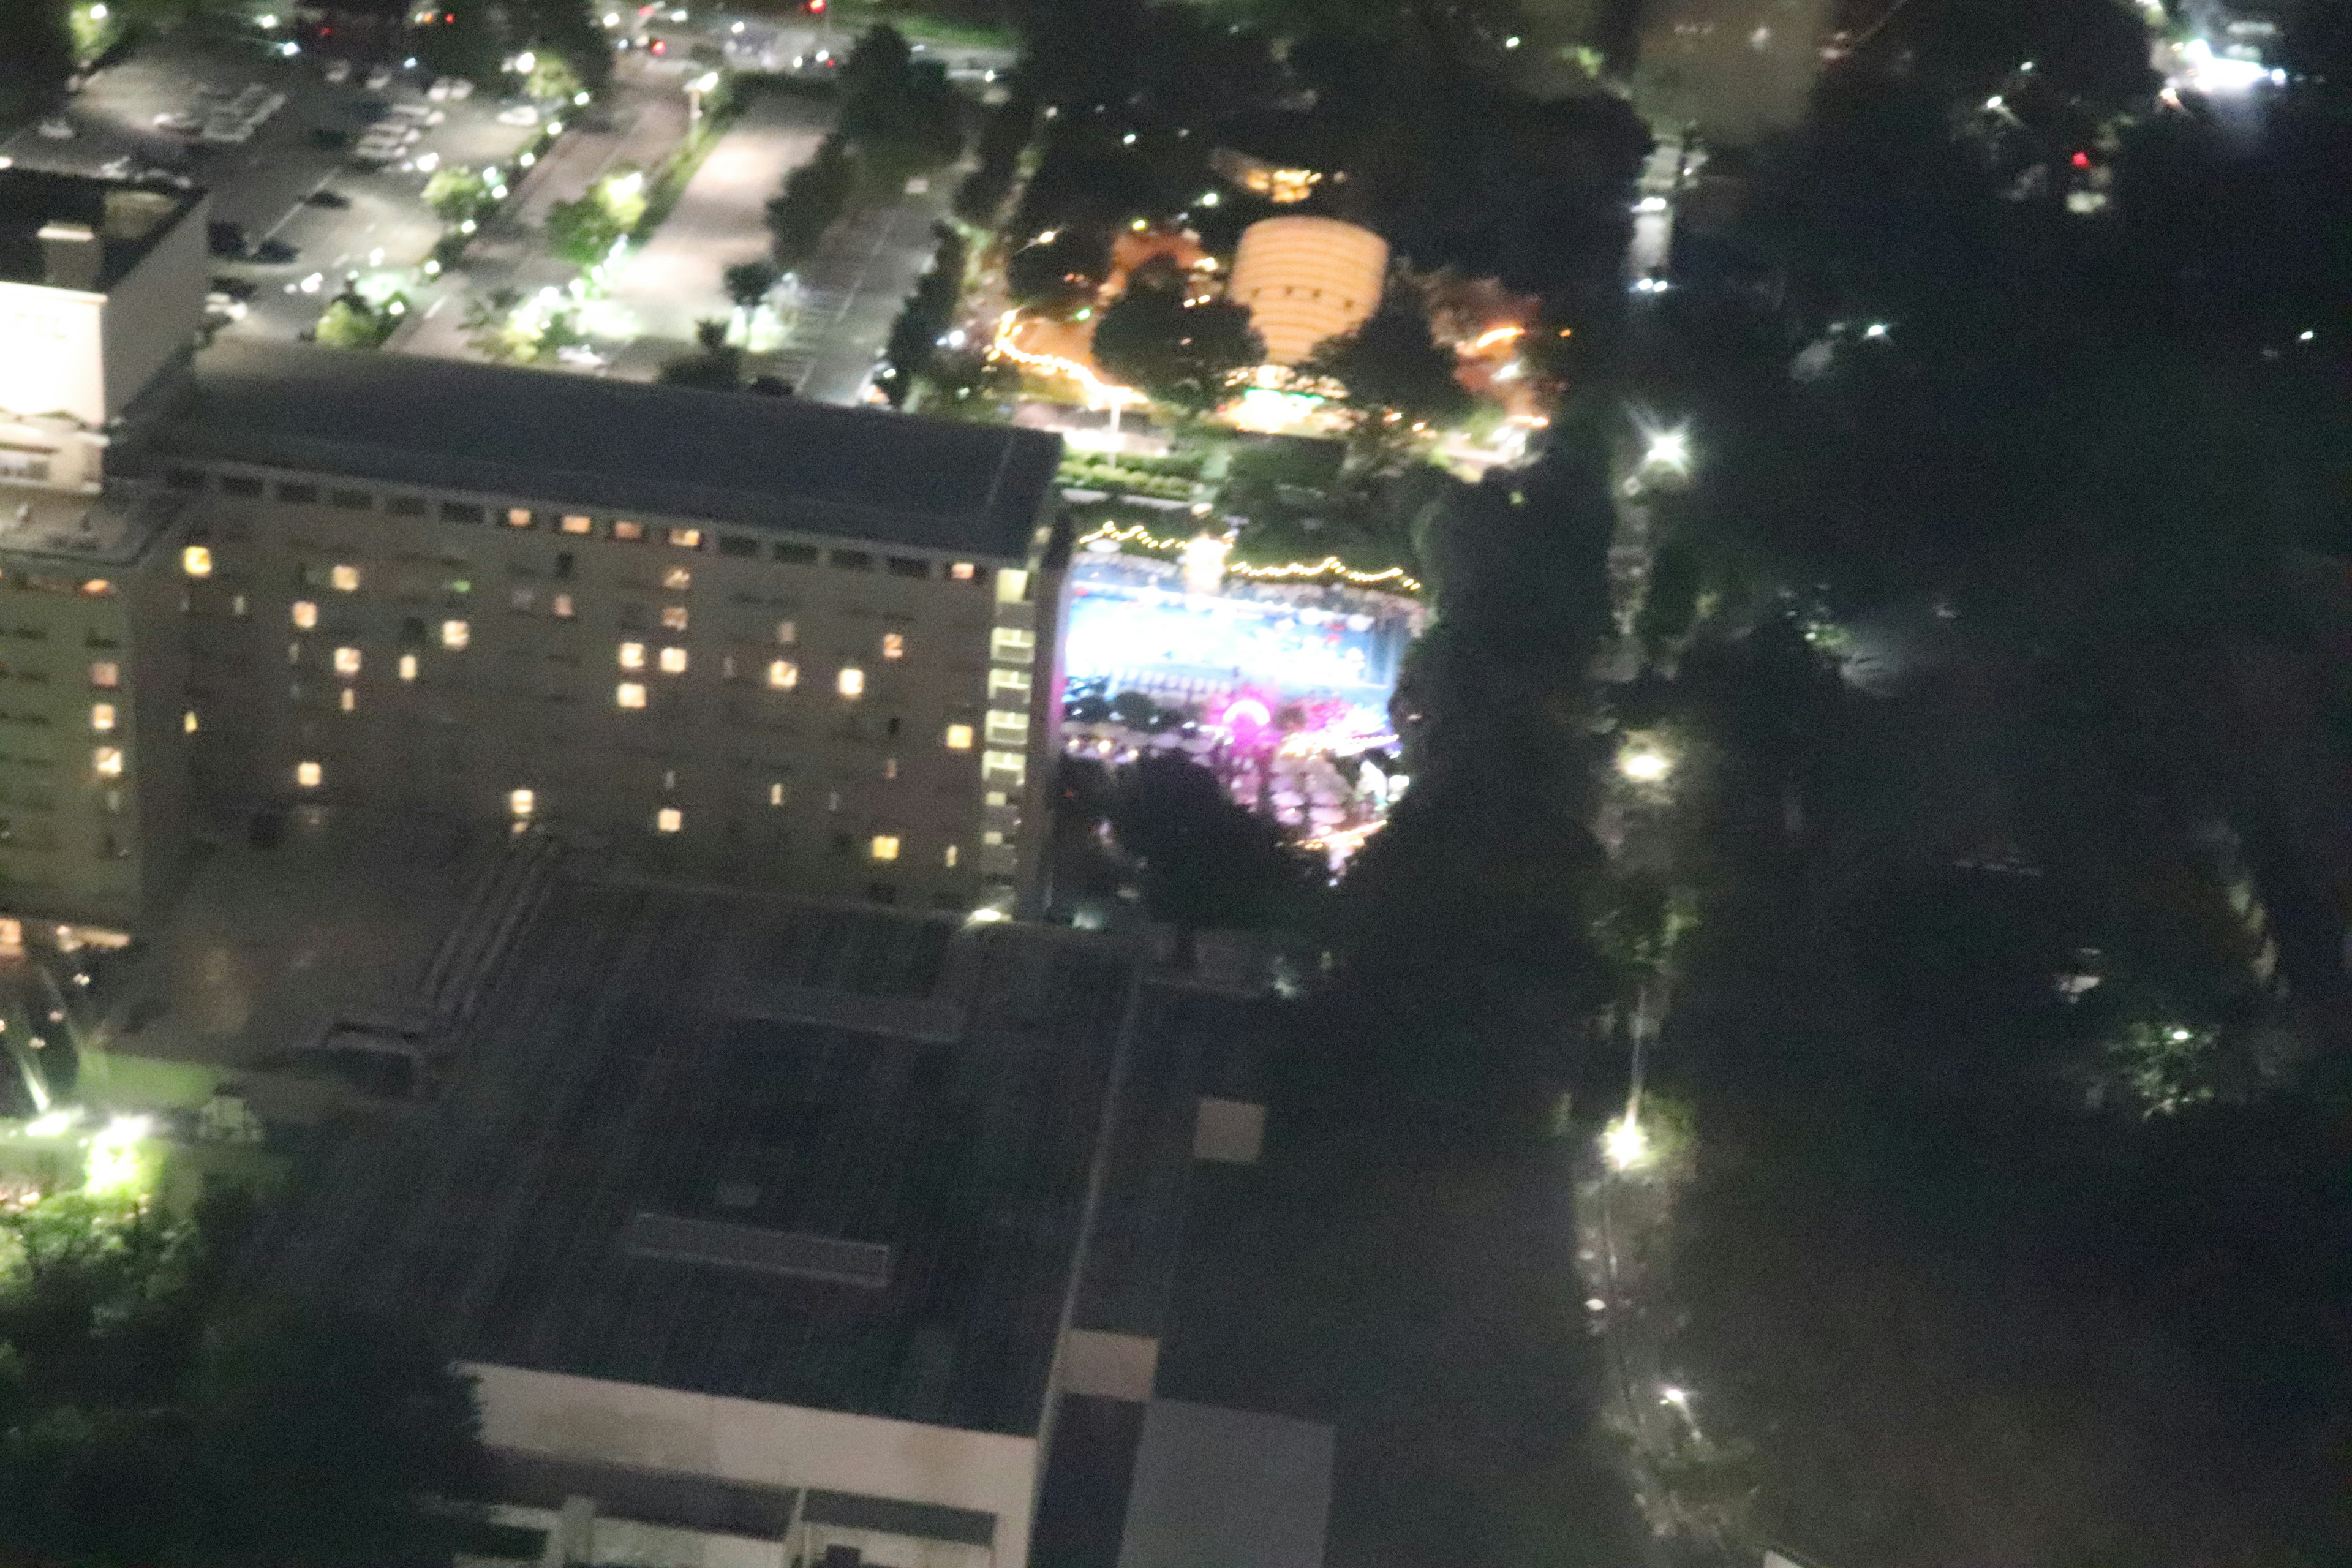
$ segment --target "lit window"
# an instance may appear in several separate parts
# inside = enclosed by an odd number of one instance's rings
[[[1000,808],[1007,806],[1009,802],[1005,792],[999,790],[991,790],[985,793],[984,803],[987,806]]]
[[[551,597],[551,613],[555,618],[565,619],[574,618],[576,613],[572,595],[559,592]]]
[[[971,750],[974,742],[974,728],[968,724],[950,724],[945,731],[945,744],[948,749],[961,751]]]
[[[99,660],[92,663],[89,669],[89,684],[94,688],[104,689],[117,689],[120,685],[120,668],[115,660]]]
[[[1025,714],[992,709],[985,716],[985,729],[987,741],[992,745],[1019,747],[1024,745],[1028,737],[1028,720]]]
[[[98,702],[91,707],[90,721],[93,731],[103,734],[112,732],[116,724],[116,708],[112,702]]]
[[[121,748],[113,746],[101,746],[95,749],[93,755],[93,766],[96,773],[101,777],[118,777],[123,773],[124,756]]]
[[[566,514],[561,520],[560,527],[562,531],[568,534],[583,535],[593,531],[593,520],[585,515],[574,514]]]
[[[996,574],[996,599],[999,604],[1022,602],[1026,598],[1028,575],[1026,570],[1001,569]]]
[[[323,777],[321,765],[317,761],[304,761],[298,763],[295,769],[295,782],[299,788],[313,789],[320,786]]]
[[[884,763],[883,775],[886,781],[896,781],[898,776],[898,760],[895,757],[886,757]]]
[[[877,861],[895,860],[898,856],[900,846],[899,837],[893,835],[877,835],[870,840],[870,857]]]
[[[798,666],[791,660],[776,659],[768,665],[767,682],[772,689],[790,690],[796,687],[799,677]]]
[[[982,764],[982,778],[991,782],[1000,780],[1016,785],[1025,783],[1025,754],[1020,752],[990,750],[983,752]]]
[[[668,542],[674,546],[688,549],[699,549],[701,542],[701,531],[694,528],[673,528],[668,531]]]
[[[796,625],[794,621],[788,619],[779,621],[776,626],[775,639],[781,645],[793,645],[796,641]]]
[[[1034,632],[1026,628],[1000,626],[992,629],[991,638],[991,656],[992,659],[1011,663],[1026,664],[1034,661],[1035,642]]]
[[[950,843],[943,850],[943,863],[946,868],[953,869],[957,867],[960,857],[960,846]]]
[[[302,654],[302,644],[299,638],[289,642],[288,648],[288,657],[289,665],[299,665]]]
[[[844,667],[837,675],[836,688],[839,694],[845,699],[856,699],[864,693],[866,683],[863,669],[854,667]]]
[[[535,806],[535,792],[529,788],[518,788],[509,792],[508,802],[510,816],[518,819],[528,818],[532,816]]]
[[[883,635],[881,641],[882,657],[887,659],[903,658],[905,651],[905,638],[903,633],[890,632]]]
[[[685,591],[690,589],[692,577],[691,569],[682,566],[671,566],[665,571],[663,580],[664,589],[671,591]]]
[[[362,662],[362,649],[347,646],[336,647],[333,657],[333,665],[337,674],[348,677],[356,676],[361,672]]]
[[[639,670],[645,668],[645,645],[638,642],[624,642],[618,646],[617,657],[619,668],[627,670]]]
[[[786,787],[782,782],[775,782],[771,784],[768,794],[768,803],[772,807],[782,807],[788,800]]]
[[[199,732],[200,725],[198,714],[194,710],[187,710],[184,715],[184,733],[194,734]]]
[[[675,834],[682,829],[682,811],[675,807],[663,807],[656,812],[656,826],[657,832],[664,834]]]
[[[232,616],[239,617],[245,616],[247,613],[247,600],[245,595],[239,594],[233,596],[231,604]]]
[[[510,528],[520,529],[528,529],[532,526],[533,519],[531,511],[525,508],[512,508],[506,512],[506,522]]]
[[[293,603],[290,609],[291,622],[296,628],[305,630],[314,629],[318,620],[318,608],[315,603],[308,600],[300,600]]]
[[[113,594],[114,588],[110,581],[104,579],[89,579],[82,583],[81,591],[84,595],[91,596],[107,596]]]
[[[669,605],[663,608],[660,623],[666,630],[683,631],[688,629],[689,619],[688,608],[682,605]]]
[[[989,700],[993,702],[1002,695],[1011,694],[1019,698],[1024,706],[1031,689],[1031,677],[1028,672],[1015,669],[994,668],[989,672],[988,689]]]
[[[440,640],[445,648],[453,651],[462,651],[467,647],[470,639],[469,626],[466,621],[452,619],[443,621],[440,629]]]
[[[403,653],[398,661],[398,679],[404,682],[414,682],[417,678],[419,664],[418,657],[413,653]]]
[[[339,693],[339,707],[341,711],[348,714],[356,710],[356,690],[345,686]]]
[[[206,545],[189,545],[184,549],[182,555],[184,573],[193,578],[209,577],[213,570],[212,553]]]
[[[688,667],[688,652],[686,648],[677,647],[665,647],[659,652],[659,665],[662,672],[674,675],[685,673]]]
[[[641,710],[646,706],[646,688],[640,682],[622,682],[616,688],[616,705],[622,709]]]
[[[612,526],[612,536],[615,541],[631,542],[642,541],[645,537],[643,524],[628,521],[615,521]]]
[[[331,567],[330,576],[331,586],[336,591],[345,593],[357,592],[361,584],[360,569],[354,565],[340,563]]]
[[[968,562],[955,562],[950,567],[950,576],[953,581],[967,582],[974,580],[977,574],[974,563]]]

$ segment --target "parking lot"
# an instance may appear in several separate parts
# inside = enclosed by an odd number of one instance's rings
[[[462,101],[428,101],[424,73],[395,69],[371,87],[368,68],[352,68],[344,81],[329,82],[325,58],[274,55],[257,47],[163,47],[144,50],[97,74],[64,113],[73,138],[57,141],[30,126],[0,149],[16,163],[94,174],[154,167],[184,174],[211,192],[213,221],[236,225],[250,246],[266,248],[272,260],[215,260],[214,272],[251,288],[249,310],[226,331],[289,340],[312,324],[348,271],[415,266],[429,252],[441,229],[421,199],[430,163],[478,164],[509,161],[534,134],[532,127],[500,123],[501,102],[480,92]],[[365,132],[404,105],[415,105],[418,135],[390,163],[371,166],[355,153]],[[201,129],[240,102],[256,109],[276,98],[277,105],[241,142],[206,141]]]

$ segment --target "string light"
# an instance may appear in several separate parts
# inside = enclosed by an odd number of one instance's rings
[[[1333,575],[1359,587],[1390,586],[1418,595],[1423,584],[1399,566],[1366,573],[1350,568],[1338,556],[1328,556],[1319,563],[1291,562],[1278,565],[1256,565],[1230,562],[1225,568],[1228,574],[1250,579],[1274,581]],[[1123,546],[1137,545],[1150,551],[1180,552],[1190,540],[1157,537],[1139,522],[1123,528],[1105,522],[1076,541],[1080,548],[1103,541]]]
[[[1147,403],[1150,398],[1131,389],[1105,380],[1089,366],[1064,357],[1022,349],[1013,342],[1018,312],[1008,310],[1001,318],[990,352],[990,358],[1003,357],[1024,368],[1076,380],[1086,391],[1090,408],[1107,404],[1130,406]]]

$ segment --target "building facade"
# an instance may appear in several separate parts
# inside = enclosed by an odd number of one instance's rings
[[[645,870],[942,910],[1016,911],[1038,887],[1065,543],[1053,531],[1055,437],[852,410],[395,356],[226,343],[188,355],[202,304],[202,198],[137,193],[149,249],[95,242],[121,195],[107,182],[44,176],[0,190],[25,243],[0,248],[0,359],[9,429],[0,431],[0,490],[24,490],[17,527],[0,520],[0,647],[15,641],[6,606],[23,604],[26,639],[27,723],[51,735],[42,756],[0,763],[0,801],[65,802],[56,783],[9,787],[10,770],[49,769],[110,820],[0,832],[0,915],[127,922],[170,896],[192,824],[216,833],[263,832],[290,810],[558,829]],[[0,702],[0,736],[20,722]]]

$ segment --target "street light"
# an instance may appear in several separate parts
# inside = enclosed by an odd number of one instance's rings
[[[1648,1162],[1652,1150],[1648,1134],[1630,1110],[1608,1124],[1601,1140],[1604,1157],[1612,1170],[1622,1173],[1638,1168]]]
[[[1690,459],[1689,437],[1686,426],[1677,426],[1673,429],[1650,433],[1643,461],[1645,467],[1671,468],[1679,471],[1686,469]]]
[[[1672,759],[1656,748],[1638,743],[1621,752],[1617,760],[1618,771],[1629,781],[1643,784],[1660,784],[1671,774],[1674,765]]]

